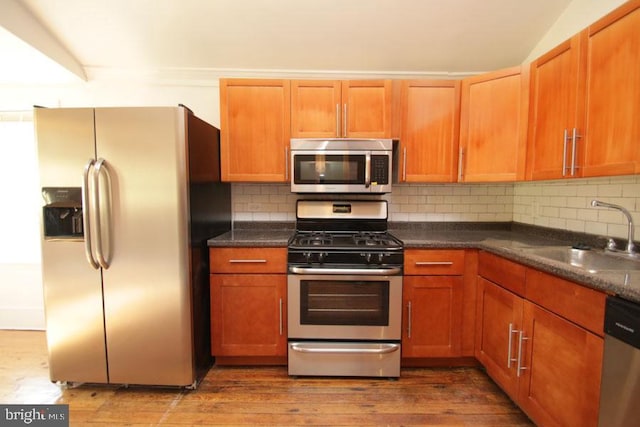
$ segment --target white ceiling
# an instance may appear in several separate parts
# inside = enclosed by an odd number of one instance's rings
[[[374,74],[473,73],[521,64],[572,0],[54,0],[0,0],[23,7],[43,29],[46,37],[70,54],[91,79],[91,69],[198,70],[229,70],[343,72],[355,71]],[[4,75],[12,69],[30,67],[21,57],[26,48],[22,41],[0,30],[0,49],[10,57],[0,73],[0,83],[8,81]],[[29,39],[29,26],[16,23],[11,30],[22,39]],[[58,54],[40,46],[40,50],[58,60]],[[14,70],[12,79],[27,73]],[[48,78],[43,71],[36,79],[42,81]]]

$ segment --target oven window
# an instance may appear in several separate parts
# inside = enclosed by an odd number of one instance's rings
[[[302,280],[300,284],[301,288],[301,294],[300,323],[307,325],[347,325],[370,326],[389,326],[389,281],[327,280]]]
[[[299,184],[364,184],[365,159],[365,155],[308,155],[296,154],[294,157],[294,183]]]

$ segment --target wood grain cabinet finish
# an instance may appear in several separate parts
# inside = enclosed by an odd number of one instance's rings
[[[289,181],[288,152],[290,137],[290,84],[289,80],[247,79],[220,79],[221,165],[222,180],[229,182],[285,182]]]
[[[486,368],[488,373],[523,410],[539,425],[552,426],[593,426],[597,425],[603,345],[601,333],[594,333],[591,329],[602,329],[605,297],[603,293],[494,256],[480,255],[479,260],[480,265],[492,263],[496,265],[480,268],[477,285],[476,357]],[[501,277],[509,277],[513,281],[521,281],[510,285],[511,289],[524,290],[524,298],[491,281]],[[512,270],[505,276],[492,274],[501,270]],[[491,278],[483,277],[485,271]]]
[[[514,67],[464,79],[462,83],[458,182],[487,182],[523,180],[525,175],[526,145],[529,83],[527,67]]]
[[[640,173],[640,91],[640,13],[640,0],[631,0],[587,28],[584,32],[586,51],[586,70],[583,77],[586,82],[585,144],[582,176],[588,177],[592,176],[617,175]]]
[[[390,138],[392,131],[392,97],[393,93],[391,80],[347,80],[343,81],[321,80],[292,80],[291,85],[291,136],[298,138]]]
[[[210,263],[212,355],[220,358],[231,357],[286,357],[287,330],[286,325],[286,248],[210,248]]]
[[[405,254],[405,273],[403,285],[403,300],[404,310],[402,342],[403,358],[421,358],[460,357],[462,353],[462,332],[464,281],[463,281],[465,250],[428,250],[406,249]]]
[[[530,130],[528,144],[527,177],[532,180],[619,175],[640,173],[640,124],[637,119],[640,112],[640,82],[637,77],[640,73],[640,1],[633,0],[626,3],[573,37],[531,63],[531,75]]]
[[[580,161],[577,157],[583,150],[578,150],[578,144],[582,144],[582,135],[584,127],[583,114],[584,81],[577,77],[581,66],[580,60],[584,57],[583,46],[580,35],[576,35],[553,49],[531,63],[531,78],[527,172],[529,179],[537,180],[579,177],[581,173],[579,166]]]
[[[455,182],[457,178],[457,166],[458,152],[461,82],[452,80],[402,80],[401,85],[401,109],[400,146],[399,177],[401,182]]]

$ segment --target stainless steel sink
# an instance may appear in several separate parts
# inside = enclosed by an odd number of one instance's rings
[[[553,246],[551,247],[521,248],[525,253],[568,264],[572,266],[584,269],[590,272],[595,272],[605,270],[629,270],[640,271],[640,258],[628,258],[624,255],[619,255],[598,250],[585,250],[575,249],[565,246]]]

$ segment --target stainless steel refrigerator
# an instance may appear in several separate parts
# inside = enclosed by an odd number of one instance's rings
[[[211,365],[207,239],[231,229],[230,184],[221,183],[219,169],[219,130],[194,116],[185,106],[172,107],[47,109],[35,108],[34,115],[43,201],[42,216],[42,261],[47,340],[51,381],[68,383],[104,383],[194,387]]]

